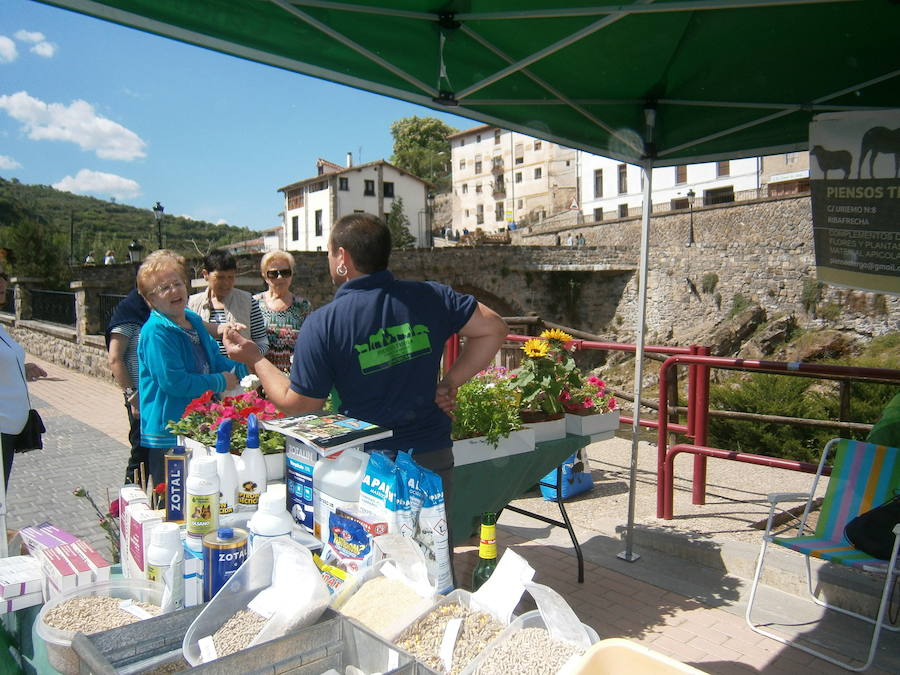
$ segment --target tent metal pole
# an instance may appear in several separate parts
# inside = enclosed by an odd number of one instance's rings
[[[642,214],[640,260],[639,262],[637,327],[635,361],[634,410],[632,424],[632,440],[629,483],[629,497],[625,541],[625,550],[619,553],[617,557],[628,562],[637,561],[641,556],[633,552],[633,536],[635,512],[637,467],[640,427],[640,410],[642,386],[646,307],[648,280],[649,239],[650,219],[652,204],[652,178],[653,158],[648,158],[641,165],[644,182]]]

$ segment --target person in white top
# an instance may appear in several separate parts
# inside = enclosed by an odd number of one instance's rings
[[[24,350],[6,331],[0,323],[0,435],[2,443],[4,485],[8,486],[9,478],[14,456],[14,439],[23,429],[27,421],[30,408],[26,382],[35,380],[48,374],[34,363],[26,363]],[[0,297],[5,297],[8,281],[8,277],[5,272],[0,271]]]

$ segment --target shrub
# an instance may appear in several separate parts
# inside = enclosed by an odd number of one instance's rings
[[[807,378],[755,373],[746,378],[732,378],[728,381],[710,388],[710,408],[715,409],[815,419],[828,419],[827,399],[810,388],[816,381]],[[711,446],[726,448],[738,451],[810,462],[817,462],[825,442],[838,434],[834,431],[771,422],[733,420],[711,417],[709,425],[709,441]]]
[[[731,308],[728,315],[728,318],[732,318],[752,305],[746,297],[739,293],[732,296],[732,301]]]
[[[818,303],[820,301],[824,284],[814,279],[804,279],[801,292],[801,300],[803,307],[806,312],[815,316]]]
[[[842,309],[840,305],[836,303],[827,303],[817,310],[817,315],[822,318],[831,321],[837,320],[840,316]]]
[[[702,277],[701,284],[701,289],[703,293],[710,294],[714,292],[719,280],[718,274],[712,273],[707,273]]]

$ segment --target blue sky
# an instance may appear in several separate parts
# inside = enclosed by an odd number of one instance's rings
[[[459,130],[476,126],[476,122],[342,86],[246,61],[27,0],[2,0],[0,8],[0,176],[30,184],[42,184],[149,209],[158,199],[170,214],[261,229],[277,226],[282,205],[277,187],[314,175],[318,156],[343,164],[348,151],[357,163],[391,157],[390,122],[413,115],[438,117]]]

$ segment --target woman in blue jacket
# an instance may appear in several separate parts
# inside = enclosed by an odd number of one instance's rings
[[[141,404],[141,444],[149,450],[149,473],[157,484],[163,481],[163,457],[166,451],[176,445],[176,437],[166,427],[168,422],[180,419],[189,402],[209,390],[218,394],[234,388],[247,371],[245,367],[222,356],[217,343],[208,333],[201,318],[187,308],[188,290],[183,258],[170,250],[158,250],[148,256],[136,274],[138,289],[153,311],[142,328],[138,349],[139,369],[139,393]]]

